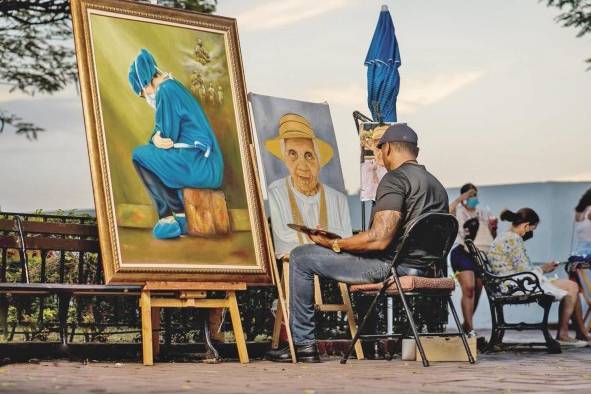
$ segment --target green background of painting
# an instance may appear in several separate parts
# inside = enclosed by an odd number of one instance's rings
[[[171,74],[186,87],[190,87],[191,66],[195,60],[193,52],[197,39],[201,39],[206,49],[217,45],[225,48],[223,34],[193,30],[187,28],[94,14],[90,16],[92,42],[106,144],[112,188],[115,205],[124,204],[153,205],[133,166],[131,160],[132,150],[139,145],[147,143],[154,125],[154,110],[133,92],[127,80],[130,66],[142,47],[152,52],[160,69]],[[193,262],[197,259],[201,262],[228,264],[254,264],[254,249],[251,231],[236,232],[225,238],[217,239],[184,238],[176,243],[177,247],[170,248],[171,241],[152,240],[149,230],[130,229],[118,227],[123,262],[160,262],[164,263]],[[225,166],[222,188],[225,194],[229,209],[247,209],[247,204],[232,96],[225,49],[222,51],[224,74],[216,80],[216,85],[222,86],[224,97],[223,105],[213,105],[206,101],[201,103],[216,134],[223,154]]]

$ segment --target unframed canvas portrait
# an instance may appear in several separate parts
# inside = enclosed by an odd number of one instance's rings
[[[286,256],[298,245],[309,242],[306,236],[293,230],[286,225],[290,223],[301,224],[311,228],[320,227],[344,237],[350,236],[352,232],[348,202],[333,125],[328,104],[324,103],[313,103],[260,95],[250,93],[249,98],[252,108],[268,197],[274,246],[276,257]]]
[[[186,280],[237,280],[252,283],[269,282],[269,250],[265,231],[259,186],[254,175],[250,146],[252,139],[246,108],[246,100],[235,20],[136,3],[106,0],[73,1],[73,15],[93,181],[102,252],[107,281]]]

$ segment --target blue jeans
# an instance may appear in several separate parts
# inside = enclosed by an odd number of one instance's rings
[[[329,249],[316,245],[308,244],[296,247],[290,254],[290,271],[289,276],[290,302],[290,324],[293,340],[296,345],[305,345],[315,342],[314,301],[314,285],[313,281],[314,275],[350,284],[357,284],[376,283],[388,277],[390,261],[345,253],[336,253]],[[425,276],[426,272],[422,272],[413,268],[398,266],[397,271],[400,276],[411,275]]]

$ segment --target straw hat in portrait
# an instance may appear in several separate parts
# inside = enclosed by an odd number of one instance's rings
[[[334,151],[331,145],[325,141],[317,137],[315,132],[310,123],[306,118],[300,115],[292,113],[288,113],[281,116],[279,123],[278,135],[274,138],[266,141],[265,146],[268,151],[280,160],[284,161],[284,153],[282,150],[282,140],[300,138],[309,139],[314,141],[319,161],[320,167],[324,166],[333,158]]]

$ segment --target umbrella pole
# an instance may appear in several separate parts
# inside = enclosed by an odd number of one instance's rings
[[[359,126],[362,121],[371,121],[371,119],[358,111],[354,111],[353,116],[357,132],[360,133]],[[361,200],[361,231],[366,231],[366,202]],[[364,161],[364,149],[362,146],[360,156],[360,163],[362,164]]]

